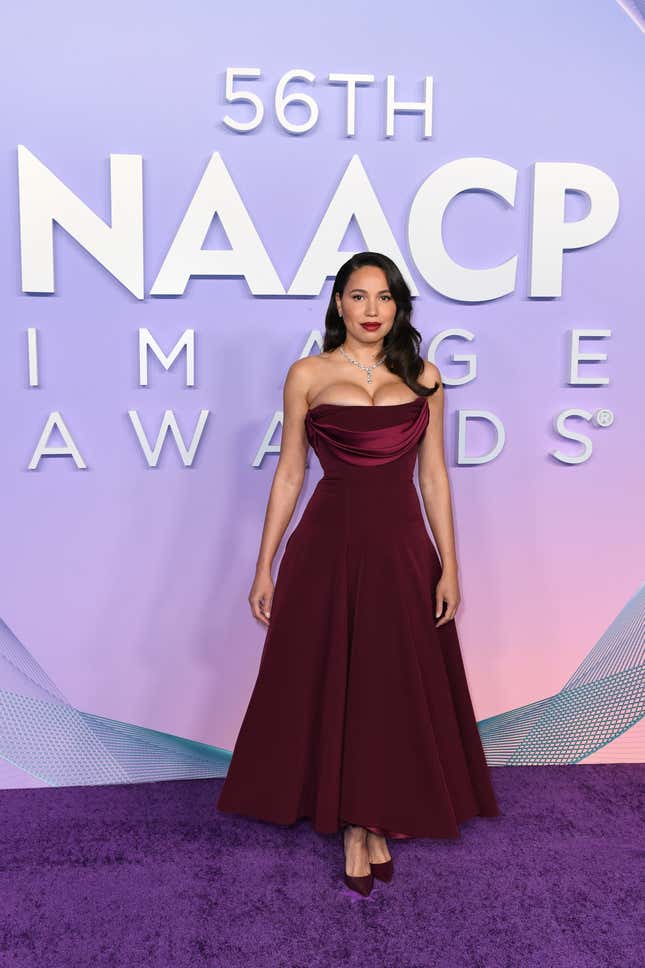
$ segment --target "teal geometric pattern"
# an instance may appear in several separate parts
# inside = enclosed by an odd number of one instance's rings
[[[232,755],[229,751],[169,734],[80,711],[71,705],[33,657],[6,625],[0,621],[0,757],[52,786],[130,783],[172,779],[200,778],[225,776]]]
[[[225,777],[232,754],[227,750],[78,710],[69,703],[38,663],[7,626],[0,619],[0,757],[52,786],[130,783],[172,779]],[[557,694],[478,722],[488,765],[575,764],[618,737],[645,716],[645,584],[628,603]]]
[[[478,722],[488,765],[568,764],[577,763],[618,737],[645,716],[645,584],[643,584],[556,695]]]

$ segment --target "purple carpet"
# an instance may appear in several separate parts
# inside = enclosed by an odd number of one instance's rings
[[[643,888],[645,880],[645,764],[491,768],[491,775],[502,813],[499,818],[474,818],[463,825],[460,840],[420,839],[390,842],[396,875],[390,884],[379,883],[365,900],[344,888],[341,835],[318,835],[305,819],[289,828],[217,814],[213,806],[223,781],[214,779],[102,787],[74,787],[1,791],[0,963],[2,968],[88,966],[250,968],[312,968],[344,965],[365,968],[475,968],[640,967],[645,963]]]

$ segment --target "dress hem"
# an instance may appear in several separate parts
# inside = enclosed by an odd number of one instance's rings
[[[314,831],[323,835],[333,835],[341,831],[346,824],[358,825],[377,833],[393,839],[413,839],[417,838],[438,839],[461,839],[462,834],[459,829],[459,825],[477,817],[492,819],[501,816],[501,811],[489,812],[483,810],[461,817],[450,831],[439,832],[411,833],[389,832],[387,828],[376,825],[370,825],[352,820],[341,819],[335,827],[331,828],[317,823],[314,817],[309,814],[302,814],[292,819],[286,820],[281,820],[251,813],[246,813],[242,810],[237,810],[216,806],[216,811],[224,813],[237,815],[253,820],[257,820],[279,826],[290,827],[303,820],[308,820]]]

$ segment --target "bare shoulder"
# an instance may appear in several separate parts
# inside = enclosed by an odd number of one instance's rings
[[[294,413],[305,412],[310,400],[310,392],[318,378],[320,363],[317,356],[307,356],[295,360],[289,367],[284,385],[284,392],[285,404]]]
[[[312,381],[315,377],[317,370],[317,361],[316,357],[308,357],[296,359],[289,367],[285,383],[300,390],[307,390]]]
[[[424,370],[419,374],[418,382],[422,385],[431,389],[438,384],[437,390],[429,397],[429,401],[442,395],[443,389],[441,374],[437,366],[430,361],[424,360]]]
[[[308,399],[311,388],[320,379],[321,369],[328,361],[327,356],[322,354],[299,358],[290,365],[285,382],[285,388],[293,391]]]

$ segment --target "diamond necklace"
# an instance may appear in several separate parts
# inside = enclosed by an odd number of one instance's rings
[[[367,382],[372,383],[372,370],[385,361],[386,357],[385,355],[377,362],[369,365],[363,364],[349,356],[344,350],[342,346],[338,346],[340,351],[350,363],[356,365],[367,372]]]

